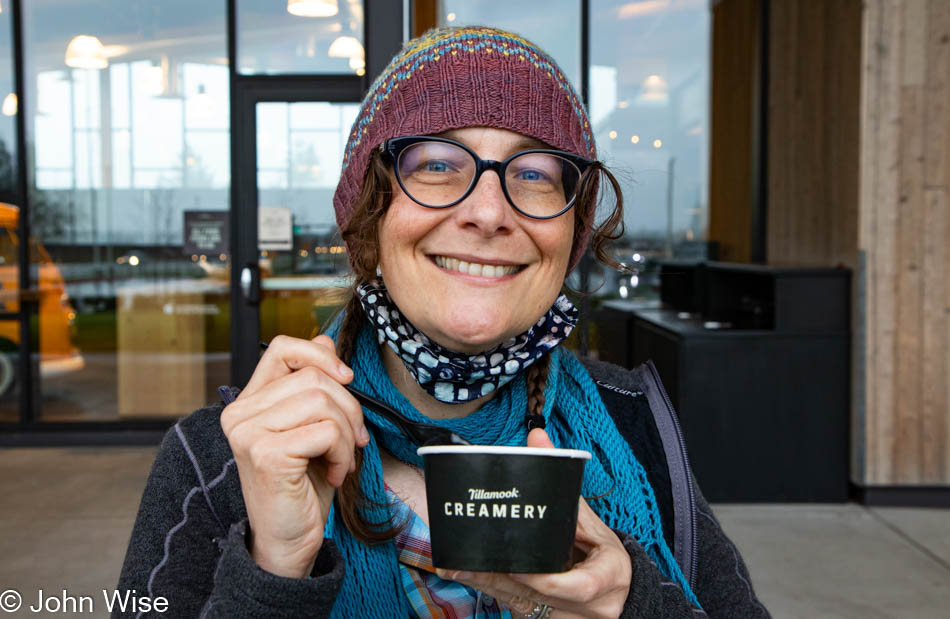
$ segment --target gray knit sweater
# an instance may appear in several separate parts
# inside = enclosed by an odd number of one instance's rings
[[[166,434],[148,478],[118,584],[119,591],[136,590],[138,596],[163,597],[168,600],[167,617],[292,617],[309,618],[329,616],[344,575],[344,559],[331,539],[323,544],[309,579],[283,578],[260,569],[250,556],[245,541],[248,522],[234,459],[220,426],[221,402],[198,410],[180,421]],[[693,608],[678,585],[667,580],[636,540],[618,531],[633,564],[633,579],[622,617],[691,618],[704,616],[738,618],[770,617],[755,595],[749,575],[736,547],[729,541],[693,480],[696,514],[696,576],[692,587],[704,610]],[[633,394],[628,372],[604,364],[588,364],[588,370],[599,385]],[[117,610],[112,617],[149,616]]]

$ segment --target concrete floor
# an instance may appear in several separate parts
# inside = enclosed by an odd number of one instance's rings
[[[714,505],[715,511],[747,562],[759,597],[776,618],[950,618],[950,510],[889,508],[866,508],[857,504],[796,505]],[[96,612],[81,615],[106,617],[100,591],[115,586],[144,483],[156,450],[151,448],[0,449],[0,603],[5,590],[12,588],[21,592],[25,605],[35,603],[38,589],[94,596]],[[2,616],[40,617],[44,614],[21,612]]]

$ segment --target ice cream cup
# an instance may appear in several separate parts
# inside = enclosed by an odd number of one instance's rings
[[[437,445],[418,448],[417,453],[423,456],[433,564],[444,569],[517,573],[543,573],[562,572],[570,569],[584,467],[591,454],[583,450],[526,447]]]

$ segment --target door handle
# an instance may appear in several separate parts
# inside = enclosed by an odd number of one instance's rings
[[[248,264],[242,268],[240,275],[240,288],[245,301],[249,304],[255,304],[259,302],[260,298],[260,292],[259,270],[257,266],[252,264]]]

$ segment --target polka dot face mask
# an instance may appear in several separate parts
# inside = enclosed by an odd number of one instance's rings
[[[382,282],[377,280],[360,285],[357,290],[363,309],[376,328],[380,346],[384,343],[399,356],[415,379],[427,392],[438,400],[450,404],[460,404],[487,395],[500,388],[569,336],[577,321],[578,311],[563,293],[559,296],[552,307],[528,330],[487,351],[472,355],[452,351],[431,340],[404,317],[393,302]]]

